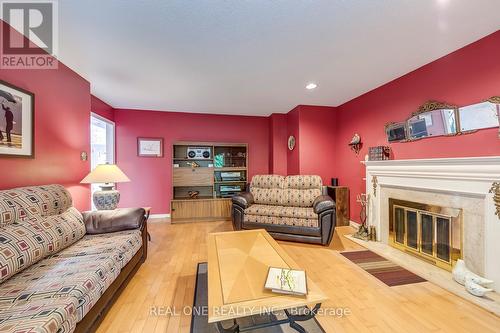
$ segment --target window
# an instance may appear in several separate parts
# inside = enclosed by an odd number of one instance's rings
[[[97,165],[106,163],[115,164],[115,123],[91,112],[90,126],[91,154],[90,159],[92,171]],[[92,194],[97,190],[99,190],[99,184],[91,184],[91,190]],[[92,207],[94,210],[94,206],[92,202]]]

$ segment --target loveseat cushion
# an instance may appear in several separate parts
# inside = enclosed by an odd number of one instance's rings
[[[32,266],[3,283],[0,289],[0,312],[5,308],[13,305],[47,298],[74,297],[77,303],[77,320],[80,321],[94,305],[119,274],[122,268],[130,260],[140,247],[142,243],[140,231],[136,230],[98,235],[88,235],[73,245],[56,254],[52,255]]]
[[[281,205],[285,194],[283,189],[285,177],[277,175],[257,175],[252,178],[252,181],[250,187],[250,191],[253,196],[254,202],[258,204],[277,205]]]
[[[19,332],[42,333],[66,333],[73,332],[76,326],[77,320],[76,312],[77,302],[74,297],[63,297],[54,299],[45,299],[27,302],[20,304],[14,304],[10,307],[3,309],[0,313],[0,332]]]
[[[318,227],[318,215],[314,212],[312,208],[300,207],[294,207],[278,206],[254,204],[245,210],[244,223],[260,223],[295,226],[306,227]]]
[[[322,186],[322,180],[320,176],[314,175],[295,175],[291,176],[287,176],[285,179],[284,188],[289,189],[299,189],[303,190],[310,189],[317,189],[321,190]]]
[[[270,216],[274,216],[279,217],[281,216],[281,212],[284,207],[283,206],[271,205],[258,204],[254,204],[244,210],[245,214],[245,215],[249,215]]]
[[[268,189],[276,189],[276,188],[280,189],[284,188],[285,178],[284,176],[276,175],[256,175],[252,177],[251,186],[251,187],[255,188]]]
[[[255,215],[245,214],[243,222],[246,223],[258,223],[278,225],[284,225],[301,227],[318,228],[318,218],[312,219],[308,218],[288,217],[269,216],[261,215]]]
[[[281,206],[263,205],[255,204],[245,209],[245,214],[252,215],[268,216],[285,217],[303,218],[314,219],[318,219],[318,215],[314,212],[313,208],[303,207],[293,207]]]
[[[322,194],[322,181],[321,177],[312,175],[299,175],[295,176],[286,176],[284,185],[285,191],[282,203],[286,206],[312,207],[315,199]]]
[[[4,281],[10,277],[37,262],[48,255],[58,252],[82,238],[85,234],[85,226],[81,215],[75,208],[71,207],[61,214],[43,217],[35,216],[23,221],[17,221],[0,228],[0,282]]]

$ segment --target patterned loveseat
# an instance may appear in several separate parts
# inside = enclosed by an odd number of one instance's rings
[[[145,213],[143,209],[87,213],[82,214],[73,207],[70,194],[61,185],[48,185],[0,191],[0,332],[18,332],[57,333],[78,331],[83,332],[94,331],[117,294],[145,259],[147,251]],[[107,228],[114,232],[98,233]]]
[[[318,176],[299,176],[257,175],[252,178],[249,192],[241,193],[232,198],[232,214],[233,226],[235,230],[264,228],[276,239],[295,241],[328,245],[332,238],[335,225],[335,206],[333,200],[328,196],[323,194],[322,179]]]

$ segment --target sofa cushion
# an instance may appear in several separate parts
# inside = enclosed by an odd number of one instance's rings
[[[31,217],[23,221],[17,221],[0,228],[0,282],[4,281],[10,277],[37,262],[43,258],[51,254],[56,253],[82,238],[85,234],[85,227],[82,216],[75,208],[71,207],[62,214],[43,217]]]
[[[94,305],[119,274],[121,269],[130,260],[140,247],[142,243],[140,231],[136,230],[100,235],[93,235],[87,236],[73,245],[56,254],[50,256],[25,270],[2,284],[0,291],[0,312],[6,307],[25,302],[47,298],[74,297],[77,303],[77,318],[79,322]]]
[[[52,257],[74,257],[104,254],[110,255],[119,266],[121,270],[132,258],[135,255],[142,245],[142,234],[140,230],[129,230],[120,232],[102,234],[86,235],[82,239],[72,246],[59,253],[56,254]]]
[[[78,321],[82,318],[95,303],[99,297],[118,275],[120,271],[113,259],[106,254],[75,257],[47,258],[32,266],[3,283],[0,292],[0,310],[7,306],[47,298],[74,297],[77,302]]]
[[[0,191],[0,227],[2,227],[17,222],[23,221],[27,218],[32,217],[45,217],[53,215],[58,215],[64,212],[72,206],[72,198],[68,191],[61,185],[46,185],[42,186],[35,186],[18,188]]]
[[[76,312],[77,302],[74,297],[62,297],[55,299],[46,299],[16,304],[8,308],[4,309],[0,312],[0,332],[17,332],[50,333],[67,333],[75,331],[77,321]]]

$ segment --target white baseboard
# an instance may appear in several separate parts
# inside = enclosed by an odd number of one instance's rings
[[[148,216],[150,217],[148,218],[153,219],[165,219],[170,217],[170,214],[152,214]]]
[[[354,229],[359,230],[359,228],[360,224],[355,222],[351,220],[350,219],[349,225],[354,228]]]

